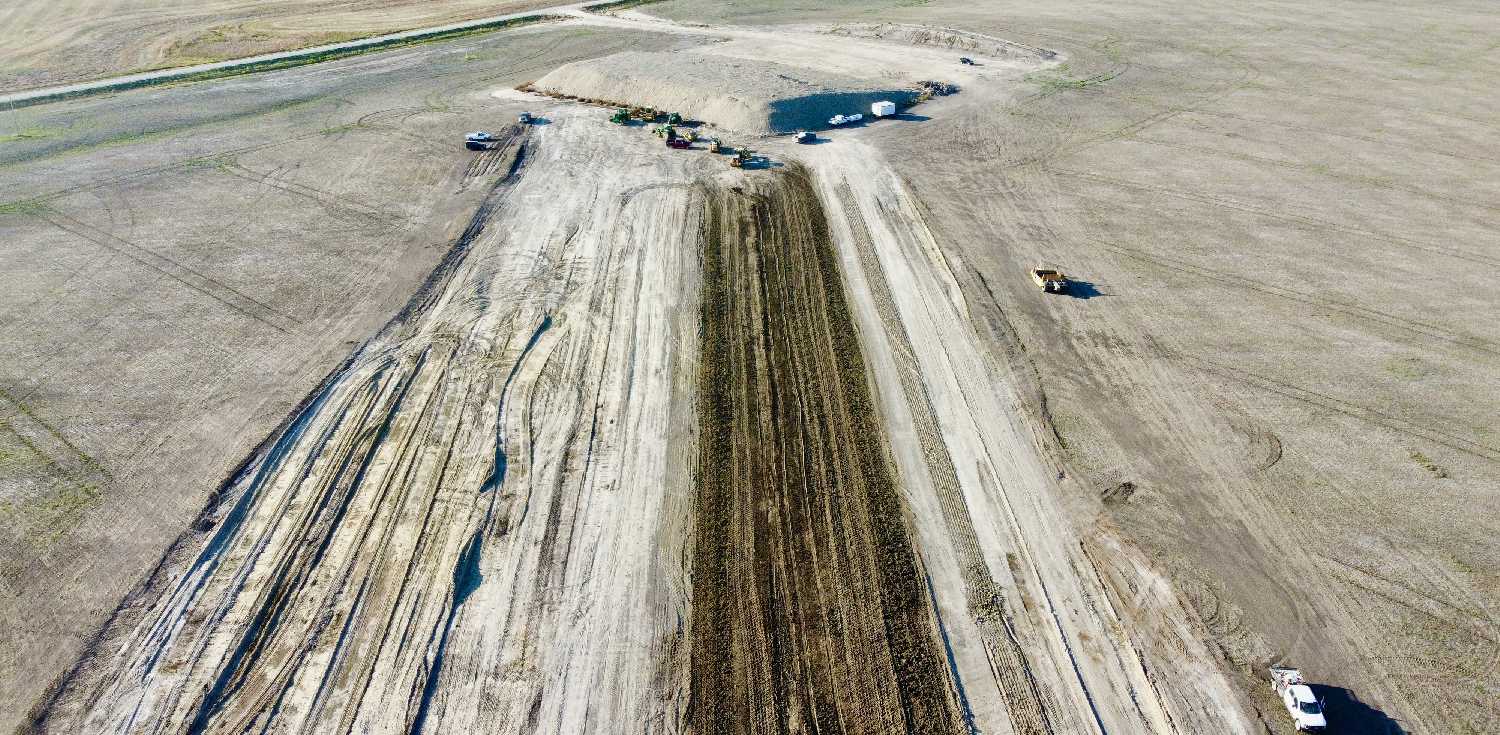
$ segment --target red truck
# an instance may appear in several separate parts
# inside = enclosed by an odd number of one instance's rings
[[[673,138],[669,138],[666,142],[666,144],[669,148],[678,149],[687,149],[691,148],[691,142],[684,138],[677,137]]]

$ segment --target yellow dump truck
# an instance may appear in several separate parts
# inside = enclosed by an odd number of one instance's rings
[[[1039,266],[1031,270],[1032,279],[1042,291],[1049,293],[1062,293],[1067,289],[1069,282],[1065,275],[1060,271]]]

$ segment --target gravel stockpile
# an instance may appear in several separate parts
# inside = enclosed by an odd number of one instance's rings
[[[827,127],[827,120],[837,114],[869,113],[871,103],[888,99],[903,107],[918,95],[913,89],[777,63],[694,54],[654,52],[629,52],[607,57],[572,63],[554,70],[533,85],[537,91],[617,104],[644,105],[672,111],[725,128],[748,133],[767,134]]]

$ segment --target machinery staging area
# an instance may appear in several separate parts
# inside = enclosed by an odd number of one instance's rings
[[[1487,733],[1500,726],[1500,433],[1500,305],[1489,286],[1500,252],[1491,195],[1500,193],[1499,99],[1482,72],[1500,21],[1475,4],[1397,10],[1338,0],[1317,12],[1261,1],[1222,12],[1152,0],[1080,6],[855,0],[817,5],[669,0],[584,7],[511,3],[537,17],[344,58],[0,108],[0,312],[0,616],[0,728],[26,733],[1291,733]],[[0,79],[75,80],[98,71],[59,68],[55,48],[0,47]],[[214,36],[272,47],[276,18],[246,19]],[[397,1],[387,31],[419,26]],[[433,15],[432,25],[479,13],[468,5]]]

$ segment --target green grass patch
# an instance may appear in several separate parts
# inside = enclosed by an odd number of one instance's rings
[[[43,213],[46,209],[46,203],[32,199],[0,203],[0,215],[21,216],[34,216]]]
[[[1444,479],[1449,477],[1446,469],[1437,464],[1423,453],[1417,450],[1412,450],[1409,455],[1411,460],[1426,470],[1435,477],[1440,479]]]
[[[1101,85],[1115,78],[1119,72],[1112,71],[1086,76],[1077,76],[1068,62],[1064,62],[1046,71],[1027,74],[1023,80],[1041,86],[1044,92],[1050,93],[1065,90],[1074,90],[1085,89]]]
[[[663,0],[614,0],[612,1],[589,6],[585,8],[586,11],[596,13],[607,13],[634,8],[635,7],[661,2]]]
[[[6,143],[59,137],[61,130],[57,128],[35,126],[23,129],[12,133],[0,134],[0,143]]]

